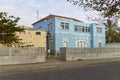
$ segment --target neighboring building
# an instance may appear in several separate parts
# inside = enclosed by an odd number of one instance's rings
[[[16,35],[18,39],[21,39],[20,43],[16,44],[13,44],[12,47],[45,47],[46,49],[46,45],[47,33],[45,30],[35,30],[32,28],[25,26],[18,25],[20,26],[18,27],[24,28],[24,30],[19,32],[16,32]],[[0,44],[0,47],[8,47],[2,44]]]
[[[66,17],[55,15],[49,14],[51,15],[49,15],[42,19],[34,23],[33,24],[33,28],[37,30],[38,29],[46,30],[48,32],[47,47],[48,48],[49,48],[55,52],[56,53],[58,52],[59,54],[60,47],[71,47],[76,48],[74,47],[79,48],[92,48],[105,47],[105,26],[101,24],[88,24],[76,19],[72,18]]]
[[[45,47],[46,49],[46,31],[42,30],[38,30],[28,29],[23,30],[25,31],[17,32],[16,35],[17,35],[19,39],[23,39],[20,41],[23,43],[22,46],[27,47]]]

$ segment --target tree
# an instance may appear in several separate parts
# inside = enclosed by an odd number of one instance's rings
[[[94,10],[100,12],[102,16],[106,17],[107,18],[120,18],[120,0],[66,0],[69,2],[73,4],[74,5],[76,5],[81,6],[85,8],[85,10]]]
[[[113,28],[111,27],[116,28],[118,27],[118,19],[114,18],[115,19],[111,18],[113,19],[109,18],[106,18],[108,19],[101,17],[103,16],[98,15],[98,16],[87,15],[88,20],[90,21],[94,21],[95,22],[104,24],[106,27],[107,28]]]
[[[111,43],[120,42],[120,33],[117,33],[114,28],[109,28],[107,32],[106,33],[106,41],[107,43]]]
[[[105,24],[108,29],[106,32],[106,41],[107,43],[111,43],[120,42],[120,33],[117,32],[116,29],[118,27],[117,23],[110,20],[107,20],[106,24]]]
[[[20,38],[19,40],[18,38],[15,33],[15,32],[20,31],[24,30],[23,29],[19,27],[16,27],[17,23],[18,22],[20,18],[12,16],[7,16],[9,15],[5,12],[0,12],[0,43],[7,46],[12,46],[12,44],[19,43],[20,42]]]
[[[118,27],[118,22],[116,21],[112,21],[114,20],[107,19],[105,23],[104,23],[107,28],[113,28],[111,27],[115,28]]]

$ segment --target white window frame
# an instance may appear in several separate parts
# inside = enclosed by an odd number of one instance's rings
[[[68,30],[69,30],[69,23],[61,22],[60,25],[61,29]]]

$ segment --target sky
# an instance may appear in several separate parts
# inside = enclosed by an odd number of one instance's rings
[[[68,0],[0,0],[0,11],[5,12],[6,12],[10,15],[12,15],[16,17],[20,17],[20,19],[18,23],[20,25],[24,25],[30,27],[32,27],[32,23],[36,22],[38,20],[37,15],[37,10],[39,14],[39,19],[43,18],[48,15],[51,14],[53,14],[63,16],[79,19],[80,20],[87,23],[88,21],[89,23],[89,21],[86,15],[90,13],[86,13],[82,8],[78,7],[77,7],[73,5],[68,2],[66,1]]]
[[[63,16],[74,18],[76,18],[82,21],[87,21],[87,18],[83,9],[79,7],[74,6],[71,4],[66,1],[68,0],[0,0],[0,11],[5,12],[9,13],[8,14],[8,15],[12,15],[16,17],[20,17],[19,23],[17,24],[22,25],[23,25],[27,26],[32,27],[32,23],[36,22],[38,20],[37,15],[37,10],[39,14],[39,19],[40,19],[48,15],[49,14],[53,14]]]

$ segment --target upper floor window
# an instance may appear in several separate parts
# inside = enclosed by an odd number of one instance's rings
[[[48,24],[48,31],[51,31],[52,29],[52,23]]]
[[[86,27],[85,30],[85,32],[90,32],[90,27]]]
[[[75,25],[75,29],[74,27],[75,31],[80,32],[90,32],[90,28],[85,26],[83,26]]]
[[[41,32],[36,32],[36,35],[41,35]]]
[[[75,25],[75,31],[82,32],[82,27],[81,27],[77,25]]]
[[[82,27],[82,32],[85,32],[85,27]]]
[[[97,33],[102,33],[102,28],[98,27],[97,26],[97,31],[96,29]]]
[[[65,29],[69,29],[69,23],[65,23]]]
[[[60,27],[61,25],[61,28],[66,30],[69,29],[69,23],[67,23],[61,22]]]

